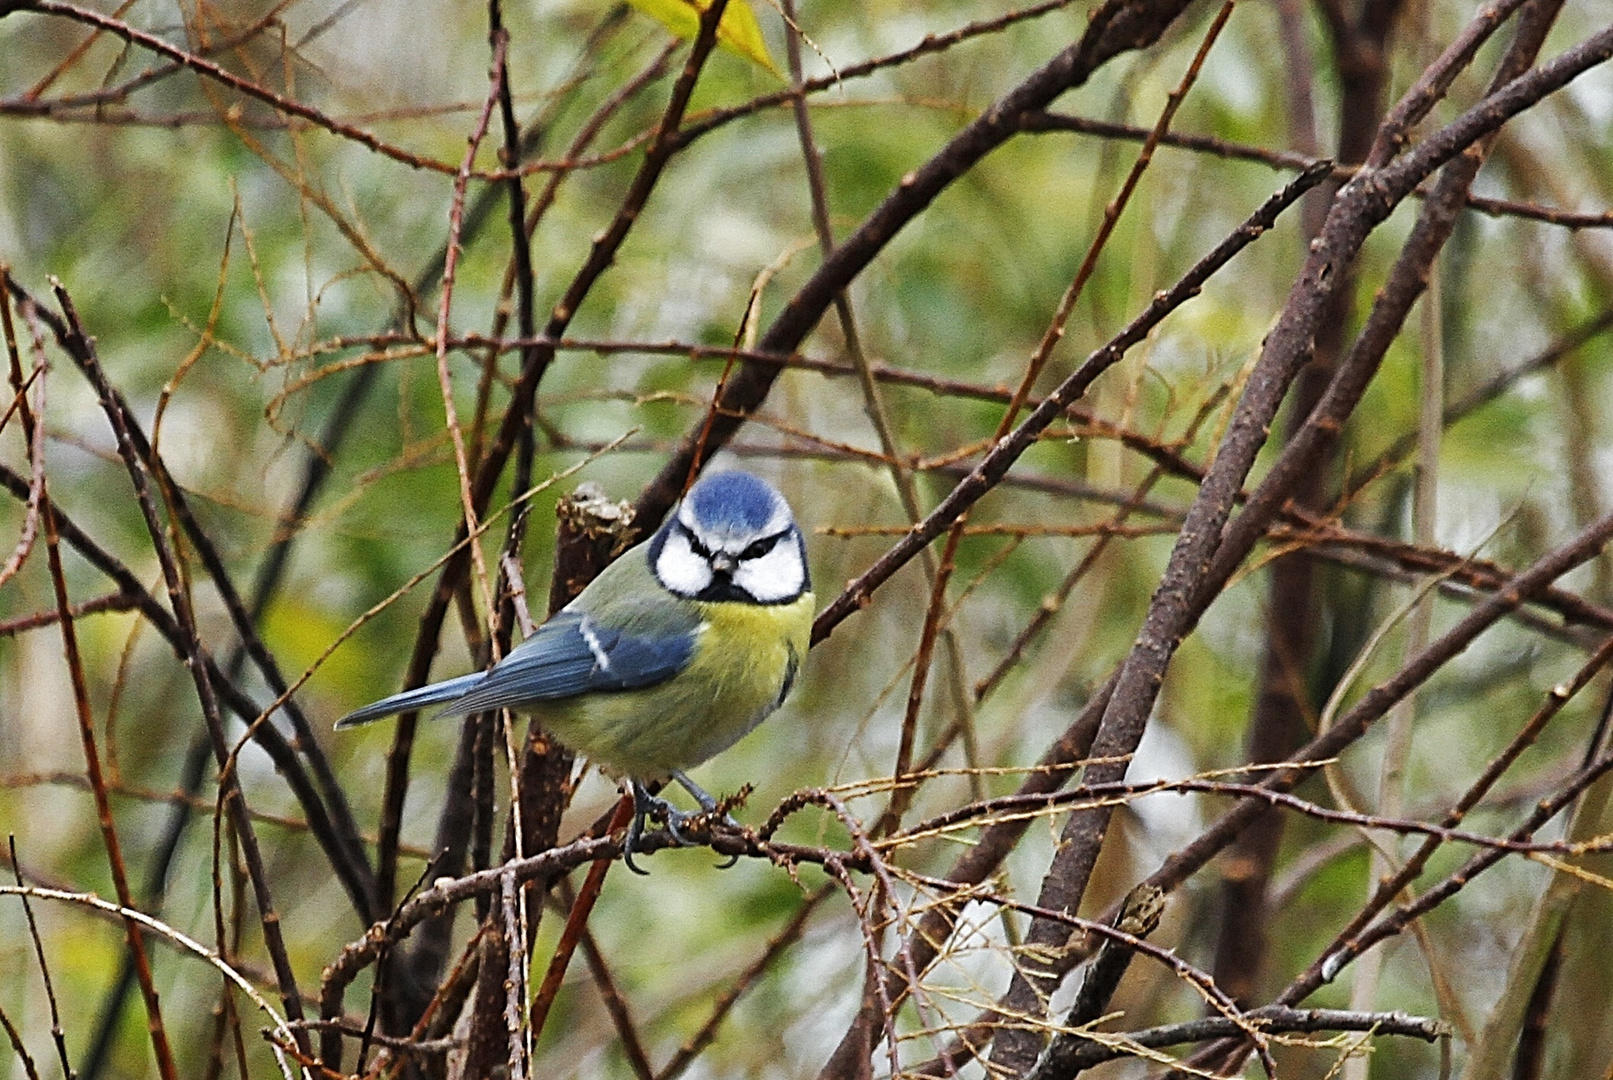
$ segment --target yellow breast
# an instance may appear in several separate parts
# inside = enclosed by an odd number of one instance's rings
[[[789,691],[809,646],[815,598],[809,593],[786,605],[764,605],[730,602],[698,604],[705,625],[688,668],[663,684],[638,690],[593,694],[547,703],[532,711],[541,724],[566,745],[617,772],[640,778],[662,777],[674,769],[690,769],[733,744],[774,711]]]

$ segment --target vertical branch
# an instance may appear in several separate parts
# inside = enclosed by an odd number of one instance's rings
[[[488,0],[489,35],[495,54],[497,95],[504,140],[499,159],[510,173],[507,187],[512,279],[517,303],[517,327],[522,337],[529,340],[536,335],[534,285],[530,240],[526,227],[526,194],[520,171],[520,128],[515,118],[511,80],[508,68],[508,41],[501,0]],[[524,596],[519,557],[528,522],[528,507],[512,515],[500,559],[500,587],[496,595],[497,609],[490,608],[492,661],[508,652],[516,621],[515,598]],[[490,728],[503,732],[510,779],[510,819],[511,855],[517,859],[531,849],[524,835],[526,817],[539,808],[524,805],[533,797],[525,794],[528,784],[543,779],[541,768],[531,767],[530,737],[519,754],[514,746],[513,715],[502,714],[480,720],[477,732]],[[518,437],[515,468],[511,481],[511,499],[530,487],[535,451],[533,428],[534,408],[526,412]],[[569,796],[570,759],[565,760],[561,782],[549,785],[537,796],[550,805],[546,807],[557,820]],[[530,904],[531,891],[523,887],[519,895],[522,941],[531,941],[543,906]],[[491,784],[477,794],[480,809],[490,809]],[[490,844],[492,816],[486,812],[479,823]],[[521,963],[520,1006],[525,1007],[525,964]],[[476,762],[491,781],[491,756]],[[521,351],[521,366],[524,370],[534,347],[527,345]],[[529,1031],[523,1053],[528,1056],[536,1034]],[[527,951],[511,944],[512,956],[524,959]],[[520,614],[530,621],[523,606]],[[517,991],[510,989],[512,1003]]]
[[[845,349],[857,374],[864,410],[874,428],[908,522],[916,525],[923,517],[912,472],[905,463],[896,436],[895,426],[885,405],[858,329],[848,290],[837,293],[833,302]],[[835,246],[821,152],[816,142],[805,94],[796,94],[791,103],[806,172],[813,225],[824,258],[832,256]],[[971,790],[976,799],[985,797],[975,745],[974,703],[967,692],[962,648],[953,629],[948,625],[939,631],[947,654],[950,697],[956,714],[955,725],[962,734]],[[892,828],[902,815],[897,800],[910,799],[913,785],[901,783],[910,765],[916,716],[905,716],[898,754],[893,770],[894,798],[881,826]],[[804,81],[800,34],[793,0],[783,0],[782,11],[786,25],[786,53],[791,81],[799,89]],[[919,555],[922,572],[933,593],[938,589],[944,601],[951,560],[944,558],[941,567],[927,547]],[[912,702],[909,712],[916,712],[917,704]]]
[[[608,500],[596,485],[584,484],[557,505],[558,524],[555,567],[549,595],[550,615],[574,598],[624,545],[632,526],[631,508]],[[535,722],[529,725],[521,771],[525,776],[519,797],[528,801],[529,814],[511,820],[503,855],[506,862],[516,857],[517,843],[534,853],[556,845],[562,815],[570,798],[573,755],[549,737]],[[525,969],[531,937],[531,927],[514,939],[500,932],[503,924],[497,909],[488,916],[484,934],[465,1075],[480,1075],[476,1070],[501,1058],[493,1052],[504,1047],[494,1035],[507,1024],[506,999],[516,982],[504,976],[519,963]],[[611,861],[598,859],[592,866],[523,1027],[535,1042],[542,1031],[551,1005],[602,886]],[[540,895],[548,889],[547,879],[522,886],[523,891]],[[631,802],[625,799],[615,808],[618,819],[631,811]],[[613,820],[612,829],[625,822]]]
[[[758,343],[759,351],[780,354],[792,352],[817,324],[833,300],[874,259],[903,227],[919,215],[946,188],[1019,131],[1022,117],[1044,107],[1068,90],[1083,84],[1097,68],[1117,55],[1152,44],[1187,6],[1189,0],[1107,0],[1092,13],[1084,35],[991,105],[929,160],[905,176],[882,204],[838,247],[788,303]],[[679,496],[684,479],[698,469],[703,457],[723,446],[768,393],[779,370],[776,366],[746,363],[718,401],[717,417],[707,439],[697,430],[690,432],[641,496],[636,508],[642,522],[658,522]]]
[[[1437,518],[1438,462],[1442,431],[1444,374],[1443,328],[1440,316],[1440,265],[1437,259],[1429,266],[1428,289],[1422,300],[1422,349],[1417,454],[1415,463],[1412,511],[1414,542],[1422,547],[1434,547]],[[1410,756],[1417,697],[1411,693],[1390,712],[1386,728],[1375,812],[1385,816],[1401,816],[1406,800],[1406,767]],[[1385,952],[1376,949],[1361,959],[1351,989],[1350,1007],[1358,1011],[1370,1010],[1377,999]],[[1425,590],[1408,616],[1404,660],[1426,649],[1430,637],[1435,596],[1432,590]],[[1375,844],[1371,846],[1366,894],[1370,902],[1381,882],[1394,872],[1399,848],[1391,847],[1387,851]],[[1351,1057],[1345,1064],[1345,1080],[1366,1080],[1366,1057]]]
[[[496,33],[489,91],[454,180],[449,220],[449,238],[437,315],[435,350],[437,376],[443,402],[445,426],[450,435],[458,475],[465,533],[470,537],[469,552],[475,578],[490,618],[494,607],[479,539],[478,510],[471,488],[473,476],[453,396],[452,378],[447,359],[450,328],[449,320],[458,263],[461,250],[460,241],[467,185],[482,140],[486,133],[500,92],[507,39],[502,33]]]
[[[1316,561],[1297,551],[1275,561],[1267,587],[1265,640],[1256,695],[1245,741],[1246,760],[1252,765],[1280,761],[1306,740],[1317,696],[1326,697],[1328,674],[1317,670],[1318,628],[1335,615],[1341,628],[1335,636],[1349,636],[1347,616],[1334,608],[1317,581]],[[1239,837],[1228,859],[1221,889],[1219,931],[1214,970],[1218,982],[1239,1002],[1252,1002],[1266,953],[1269,924],[1266,893],[1283,834],[1284,816],[1272,809]],[[1338,158],[1341,164],[1356,165],[1364,160],[1383,115],[1389,64],[1389,35],[1400,0],[1371,0],[1351,15],[1340,2],[1326,4],[1334,68],[1340,73]],[[1285,446],[1298,435],[1338,367],[1356,304],[1353,266],[1328,302],[1315,333],[1311,360],[1298,372],[1282,434]],[[1285,3],[1278,10],[1289,73],[1289,120],[1297,150],[1318,154],[1314,107],[1305,73],[1315,70],[1295,5]],[[1320,512],[1333,502],[1334,464],[1331,454],[1305,471],[1288,495],[1297,507]],[[1342,181],[1329,181],[1308,195],[1304,208],[1303,244],[1317,237]]]
[[[468,836],[472,866],[480,870],[488,866],[494,810],[492,751],[495,717],[484,715],[470,718],[463,727],[437,834],[437,850],[444,859],[444,873],[458,873],[463,867]],[[531,139],[523,138],[515,117],[507,47],[501,52],[502,73],[497,80],[500,117],[504,138],[499,159],[510,174],[505,183],[512,254],[504,289],[516,292],[518,334],[529,340],[536,336],[531,236],[571,170],[556,170],[529,212],[526,208],[526,192],[518,166]],[[408,1013],[418,1017],[426,990],[440,978],[454,918],[451,913],[433,920],[418,937],[410,955],[411,985],[419,992]],[[677,42],[671,42],[636,76],[614,93],[591,115],[567,149],[567,158],[578,157],[597,137],[604,124],[627,101],[662,73]],[[521,433],[511,490],[516,496],[530,488],[533,457],[531,412]],[[530,746],[522,762],[523,792],[548,792],[551,786],[534,772],[535,757]],[[494,632],[500,651],[508,647],[513,624],[502,588]],[[524,510],[513,518],[504,547],[505,556],[513,555],[519,547],[527,519]],[[470,449],[480,458],[484,399],[480,396]],[[489,5],[490,38],[503,34],[502,6],[496,2]],[[488,191],[467,216],[466,229],[482,217]],[[591,47],[616,23],[613,15],[590,40]],[[533,359],[534,344],[521,348],[523,370]],[[502,334],[505,315],[501,306],[493,335]],[[558,764],[550,773],[569,774],[570,759]],[[485,897],[478,897],[478,918],[486,918]],[[491,373],[478,393],[483,396],[491,386]],[[523,818],[531,819],[537,808],[528,806]],[[565,752],[554,743],[552,753]]]
[[[169,600],[219,768],[223,803],[231,816],[249,872],[263,930],[265,946],[270,956],[287,1020],[303,1019],[301,997],[290,963],[255,831],[241,791],[238,774],[228,766],[230,752],[210,667],[200,641],[195,614],[151,490],[151,475],[130,434],[131,424],[102,369],[90,338],[84,331],[70,298],[59,282],[52,285],[67,325],[68,350],[92,383],[115,433],[120,456],[133,483],[149,535],[161,566]],[[310,1051],[306,1031],[296,1030],[298,1049],[306,1055]]]
[[[541,1035],[575,950],[586,934],[586,922],[602,889],[605,876],[612,863],[611,859],[598,859],[591,864],[582,888],[572,900],[567,920],[532,1005],[530,1024],[535,1041]],[[616,804],[608,826],[609,833],[627,826],[632,817],[633,807],[631,799],[625,796]]]
[[[23,907],[50,1014],[52,1039],[65,1080],[76,1080],[69,1060],[59,1006],[43,945],[23,877],[14,834],[8,834],[8,847],[13,875]],[[12,341],[9,328],[9,309],[5,314],[8,325],[8,345]]]
[[[0,587],[10,580],[22,566],[32,551],[38,534],[45,483],[45,427],[36,424],[31,436],[26,436],[28,460],[30,464],[30,478],[24,509],[24,521],[18,541],[0,572]],[[15,341],[7,340],[11,347],[13,402],[0,421],[0,431],[13,414],[22,410],[26,403],[26,395],[37,381],[41,400],[44,393],[44,376],[47,369],[41,361],[26,378],[20,378],[20,363],[16,354]],[[9,304],[9,300],[0,295],[0,304]],[[6,268],[0,264],[0,274],[5,274]]]
[[[21,1063],[27,1080],[39,1080],[37,1066],[28,1051],[19,1031],[4,1010],[0,1008],[0,1027],[3,1027],[12,1046]],[[68,1072],[67,1076],[71,1077],[72,1073]]]
[[[512,256],[504,275],[490,337],[503,337],[509,321],[507,300],[513,291],[517,293],[517,325],[523,338],[535,338],[536,300],[531,264],[532,240],[541,221],[554,202],[561,187],[575,170],[563,167],[554,170],[531,207],[518,224],[512,215],[516,205],[526,206],[526,191],[519,166],[526,156],[538,149],[566,97],[557,94],[549,111],[530,124],[525,135],[510,139],[510,125],[514,123],[513,94],[507,72],[501,102],[501,116],[506,136],[500,156],[510,174],[505,189],[510,197],[507,214],[512,232]],[[670,39],[650,63],[611,95],[588,117],[564,152],[563,161],[574,161],[595,141],[605,124],[628,101],[665,72],[666,64],[680,43]],[[478,394],[477,420],[470,439],[474,458],[480,461],[484,450],[484,410],[496,378],[498,350],[489,348]],[[627,21],[628,8],[618,7],[606,14],[579,55],[577,85],[581,85],[583,60],[595,56],[612,33]],[[490,33],[502,27],[502,9],[489,6]],[[530,343],[519,350],[523,371],[530,361],[537,362]],[[533,295],[521,296],[521,260],[526,261],[526,289]],[[511,96],[510,108],[504,109],[503,96]],[[497,189],[490,189],[483,194],[493,197]]]
[[[501,882],[499,910],[503,918],[502,930],[506,945],[507,965],[505,971],[503,1019],[507,1035],[506,1068],[504,1075],[511,1080],[525,1080],[530,1063],[532,1030],[527,1021],[527,957],[524,945],[526,930],[525,907],[521,886],[517,883],[513,873],[505,873]]]
[[[478,465],[471,489],[471,506],[477,515],[485,512],[504,467],[529,421],[538,385],[554,354],[554,342],[559,340],[584,299],[610,264],[641,213],[667,164],[680,145],[677,135],[695,85],[715,43],[715,27],[725,0],[717,0],[702,17],[701,29],[671,93],[653,141],[611,224],[594,238],[588,256],[553,309],[541,340],[527,356],[497,434]],[[406,712],[397,721],[383,804],[378,879],[384,886],[382,896],[389,901],[399,824],[408,784],[408,768],[417,716]],[[469,559],[461,553],[447,563],[422,619],[404,682],[410,688],[425,684],[449,601],[464,579]],[[456,543],[467,536],[462,523]]]
[[[467,1007],[474,1010],[466,1041],[464,1063],[460,1074],[467,1078],[493,1076],[495,1070],[502,1071],[508,1058],[509,1034],[503,1021],[503,1008],[506,998],[505,986],[510,960],[510,943],[498,917],[499,906],[495,905],[486,925],[491,931],[480,935],[477,956],[477,973],[474,990]]]
[[[1063,337],[1068,319],[1083,289],[1096,267],[1098,258],[1148,166],[1159,143],[1198,76],[1209,53],[1233,12],[1233,2],[1225,0],[1204,34],[1196,52],[1157,119],[1117,195],[1105,207],[1101,224],[1074,279],[1066,290],[1020,384],[1003,415],[993,441],[1002,442],[1057,342]],[[992,1063],[1010,1071],[1024,1071],[1034,1063],[1045,1037],[1033,1028],[1018,1026],[1003,1029],[993,1044]],[[1039,999],[1043,1004],[1051,991],[1051,979],[1017,966],[1005,1005],[1010,1014],[1040,1015]],[[1025,955],[1032,959],[1052,944],[1054,936],[1068,937],[1067,932],[1045,921],[1034,924]],[[1054,878],[1051,869],[1038,906],[1063,909],[1064,904],[1049,892]],[[949,553],[955,545],[966,519],[964,514],[954,524],[947,540]]]
[[[222,1039],[226,1033],[230,1036],[239,1075],[243,1080],[250,1076],[246,1061],[246,1053],[241,1018],[235,1004],[234,989],[228,978],[221,978],[219,1001],[216,1010],[214,1035],[210,1047],[209,1070],[213,1069],[216,1054],[218,1075],[222,1075]],[[239,858],[239,846],[232,832],[230,839],[231,904],[228,936],[219,934],[221,960],[240,955],[245,930],[247,879]]]
[[[452,570],[470,561],[490,619],[495,611],[480,544],[478,522],[486,500],[478,501],[472,493],[472,472],[453,397],[451,374],[447,365],[450,311],[464,225],[466,189],[479,146],[488,128],[504,76],[502,59],[508,44],[503,35],[495,33],[493,61],[489,75],[489,89],[454,181],[450,205],[448,239],[445,246],[435,339],[436,372],[443,401],[445,426],[451,435],[459,484],[463,517],[458,538],[468,539],[468,553],[449,562],[422,623],[406,681],[410,686],[423,685],[449,599],[459,588],[459,576]],[[417,713],[411,712],[399,716],[389,757],[380,831],[377,876],[379,901],[390,906],[395,891],[397,846]]]
[[[60,538],[43,473],[43,456],[33,463],[38,480],[39,506],[43,520],[47,558],[89,784],[94,798],[99,826],[119,907],[132,910],[134,903],[99,755],[87,682],[60,551]],[[122,921],[146,1011],[148,1030],[158,1070],[163,1080],[176,1080],[177,1073],[142,932],[136,921],[127,917]],[[38,438],[43,426],[45,380],[35,382],[41,415],[36,416],[28,401],[9,300],[0,296],[0,316],[3,320],[8,355],[10,383],[17,395],[17,413],[28,445],[42,455],[43,445]],[[42,350],[43,345],[36,334],[35,347]]]
[[[700,73],[715,44],[716,30],[726,0],[717,0],[702,14],[699,30],[651,146],[612,224],[594,239],[589,256],[554,309],[543,336],[550,341],[558,340],[595,282],[612,261],[677,146],[675,136]],[[522,370],[498,434],[481,463],[468,499],[472,507],[484,505],[501,470],[522,431],[529,431],[537,384],[554,353],[553,344],[543,344],[524,355]],[[492,977],[489,973],[526,960],[525,931],[519,939],[495,944],[496,934],[484,938],[466,1070],[492,1066],[494,1016],[491,1003]],[[547,737],[533,730],[520,764],[512,762],[512,774],[527,771],[527,762],[543,772],[534,788],[549,795],[541,809],[544,831],[558,824],[565,792],[571,756],[552,747]],[[539,850],[521,834],[529,827],[520,813],[522,794],[517,792],[507,851]],[[443,586],[451,581],[462,562],[444,569]],[[421,658],[425,632],[417,643],[416,657]],[[445,594],[440,586],[433,608]]]
[[[437,328],[437,369],[444,402],[445,422],[451,436],[458,473],[465,534],[472,537],[470,551],[473,574],[490,620],[496,618],[497,603],[493,597],[478,539],[478,506],[473,490],[473,475],[453,403],[451,380],[447,365],[448,317],[457,261],[457,236],[466,187],[479,145],[488,127],[494,107],[502,100],[508,37],[500,22],[497,3],[489,4],[493,58],[489,92],[455,182],[448,251]],[[499,913],[505,938],[504,1022],[507,1033],[507,1067],[513,1080],[524,1079],[527,1056],[525,1037],[525,958],[526,920],[525,893],[508,877],[500,894]],[[510,833],[514,840],[513,858],[524,854],[522,835],[521,767],[515,747],[505,723],[512,823]],[[513,198],[517,251],[525,249],[520,195]],[[530,419],[526,417],[522,446],[530,447]],[[479,1002],[478,1016],[487,1016],[493,1001]],[[528,272],[526,313],[530,321],[530,276]],[[497,964],[488,964],[483,975],[497,974]],[[526,264],[522,255],[516,255],[517,267]],[[522,456],[530,463],[530,450]],[[496,653],[487,659],[496,663]]]

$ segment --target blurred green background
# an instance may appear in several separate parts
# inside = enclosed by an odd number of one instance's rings
[[[281,528],[297,538],[261,632],[288,676],[312,666],[351,622],[446,552],[460,518],[459,484],[430,346],[353,341],[396,329],[400,283],[419,279],[447,241],[453,175],[488,90],[487,10],[464,3],[298,0],[287,3],[129,4],[117,17],[441,167],[418,168],[269,108],[69,18],[14,10],[0,24],[0,262],[37,298],[58,278],[243,591]],[[632,500],[707,409],[723,362],[636,345],[734,343],[754,287],[763,328],[821,263],[793,113],[780,101],[718,126],[679,152],[567,335],[624,349],[563,349],[540,384],[534,477],[542,481],[625,434],[625,443],[536,497],[523,560],[535,612],[553,564],[553,501],[584,478]],[[1201,466],[1305,255],[1297,208],[1100,381],[1082,404],[1109,426],[1059,423],[972,515],[948,598],[964,671],[940,651],[919,718],[920,757],[959,715],[953,692],[985,677],[1095,539],[1063,533],[1109,521],[1155,467],[1138,445],[1169,446]],[[1138,149],[1135,142],[1053,132],[1018,136],[955,183],[859,277],[850,293],[866,355],[885,365],[987,388],[1016,385]],[[1438,547],[1521,568],[1609,506],[1608,345],[1601,337],[1444,430],[1439,450]],[[748,860],[720,875],[709,851],[657,854],[647,880],[613,872],[590,924],[654,1066],[663,1066],[826,876]],[[755,825],[792,790],[889,776],[929,589],[915,562],[813,653],[797,693],[767,726],[695,774],[712,791],[756,785],[741,819]],[[1087,10],[1076,3],[810,94],[832,226],[842,239],[952,134],[1085,30]],[[41,542],[0,594],[0,820],[32,881],[112,895],[58,630],[11,623],[55,606]],[[1130,647],[1194,485],[1167,476],[1070,597],[974,716],[975,761],[954,743],[939,767],[980,766],[979,792],[1008,793]],[[1437,328],[1451,402],[1609,309],[1613,236],[1469,211],[1442,259]],[[907,522],[856,379],[789,370],[726,456],[780,483],[808,531],[820,605],[879,555]],[[1053,386],[1288,179],[1292,170],[1167,146],[1158,150],[1035,388]],[[134,881],[143,877],[200,715],[186,670],[137,614],[113,611],[76,620],[117,829]],[[1437,818],[1554,686],[1582,664],[1586,637],[1511,622],[1446,667],[1418,697],[1406,814]],[[815,1076],[858,1007],[865,947],[844,895],[832,895],[738,1003],[689,1076]],[[673,39],[641,11],[579,0],[507,8],[515,112],[541,139],[528,161],[564,162],[577,131]],[[1512,984],[1508,960],[1552,871],[1511,858],[1387,950],[1379,1007],[1443,1016],[1457,1027],[1457,1056]],[[1262,567],[1231,587],[1177,656],[1131,776],[1184,776],[1242,765],[1269,604]],[[106,420],[88,383],[52,348],[43,406],[51,498],[161,598],[161,576]],[[1613,80],[1598,68],[1509,127],[1477,187],[1492,196],[1597,212],[1611,203]],[[332,735],[330,720],[399,687],[430,580],[367,620],[298,690],[367,836],[376,830],[390,727]],[[624,101],[564,177],[531,242],[539,325],[624,197],[686,50],[664,76]],[[278,906],[303,989],[363,929],[268,758],[249,744],[240,763]],[[1295,119],[1277,5],[1239,4],[1172,127],[1266,150],[1293,150]],[[1293,817],[1281,852],[1261,1001],[1310,963],[1366,895],[1367,849],[1359,834]],[[993,3],[824,0],[799,11],[807,75],[825,75],[1005,11]],[[922,1062],[1004,989],[1023,919],[975,905],[903,1032],[903,1063]],[[957,393],[886,383],[882,400],[926,511],[996,429],[1003,406]],[[1586,886],[1571,920],[1550,1075],[1596,1075],[1609,1060],[1606,878]],[[78,908],[34,902],[71,1056],[83,1053],[124,946],[121,927]],[[1058,108],[1099,121],[1152,126],[1215,11],[1193,4],[1157,46],[1110,62]],[[1324,557],[1313,691],[1316,702],[1411,592],[1401,575]],[[1121,813],[1087,906],[1100,911],[1227,805],[1204,796],[1155,796]],[[618,1031],[579,958],[537,1050],[542,1076],[630,1076]],[[1416,428],[1427,341],[1414,316],[1347,431],[1335,470],[1356,471]],[[1569,706],[1467,825],[1498,832],[1578,762],[1598,710],[1590,696]],[[455,334],[491,334],[508,311],[509,232],[502,200],[467,234],[449,321]],[[221,984],[203,963],[152,945],[164,1016],[184,1076],[205,1074]],[[46,1074],[54,1068],[49,1015],[20,904],[0,897],[0,1003]],[[422,724],[403,825],[405,886],[432,843],[458,730]],[[1385,55],[1391,102],[1470,17],[1472,5],[1432,0],[1400,11]],[[206,810],[181,843],[161,918],[212,943],[212,837]],[[1218,863],[1176,896],[1156,940],[1208,968],[1218,935]],[[1140,961],[1115,1002],[1129,1028],[1194,1017],[1202,1001],[1167,971]],[[1350,528],[1409,541],[1411,468],[1403,461],[1337,511]],[[695,121],[784,88],[752,60],[719,50],[694,91]],[[1320,145],[1337,143],[1340,87],[1320,7],[1297,16],[1316,61],[1312,89]],[[1016,848],[997,887],[1033,902],[1061,820],[1050,815]],[[1408,203],[1366,245],[1349,326],[1357,325],[1417,211]],[[285,520],[307,459],[334,423],[349,429],[325,490],[303,522]],[[106,1075],[155,1075],[137,994],[125,1006]],[[1383,1039],[1374,1075],[1437,1076],[1439,1049]],[[191,562],[203,641],[221,656],[235,640],[214,588]],[[457,412],[471,427],[488,351],[450,352]],[[1371,735],[1338,765],[1339,784],[1376,792],[1382,737]],[[949,774],[920,789],[907,823],[970,800],[970,780]],[[1613,18],[1602,0],[1567,6],[1547,56]],[[1350,700],[1399,667],[1406,634],[1397,623],[1346,694]],[[610,783],[592,775],[580,787],[563,838],[609,808]],[[963,848],[943,838],[902,850],[904,867],[942,875]],[[1500,48],[1492,42],[1433,122],[1475,101]],[[107,578],[69,551],[66,580],[75,603],[109,593]],[[791,819],[785,839],[845,845],[844,829],[813,812]],[[1282,1050],[1290,1076],[1325,1076],[1339,1048]],[[434,673],[455,675],[471,663],[453,614]],[[1610,602],[1605,559],[1564,583],[1593,602]],[[844,361],[846,344],[831,314],[802,351]],[[19,422],[0,431],[0,462],[28,475]],[[754,4],[772,55],[785,66],[781,13]],[[336,412],[362,365],[380,368],[361,408]],[[248,900],[241,967],[268,971]],[[505,354],[488,390],[496,424],[517,359]],[[0,503],[0,548],[22,535],[22,503]],[[415,329],[433,335],[439,293],[419,293]],[[542,920],[534,978],[543,970],[562,919]],[[1447,597],[1433,608],[1436,634],[1468,609]],[[262,1043],[244,1047],[254,1076],[274,1069]],[[497,169],[497,118],[476,167]],[[526,177],[529,202],[558,174],[547,167]],[[1311,1001],[1346,1006],[1348,978]],[[851,804],[868,823],[884,795]],[[347,1000],[362,1019],[367,980]]]

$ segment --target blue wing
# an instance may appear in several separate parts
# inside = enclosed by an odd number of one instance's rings
[[[464,715],[496,708],[518,708],[534,702],[569,697],[585,693],[637,689],[661,683],[682,671],[690,663],[702,625],[692,612],[669,621],[666,606],[617,605],[606,620],[566,609],[554,616],[445,710],[445,715]]]

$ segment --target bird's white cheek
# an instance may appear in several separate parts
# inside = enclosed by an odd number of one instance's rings
[[[765,556],[743,561],[734,576],[734,583],[760,603],[770,603],[791,599],[800,594],[805,584],[804,568],[795,544],[785,541],[777,544]]]
[[[667,538],[661,549],[654,568],[656,575],[664,587],[680,595],[694,596],[710,585],[713,576],[708,563],[693,552],[686,537],[678,533],[674,533]]]

